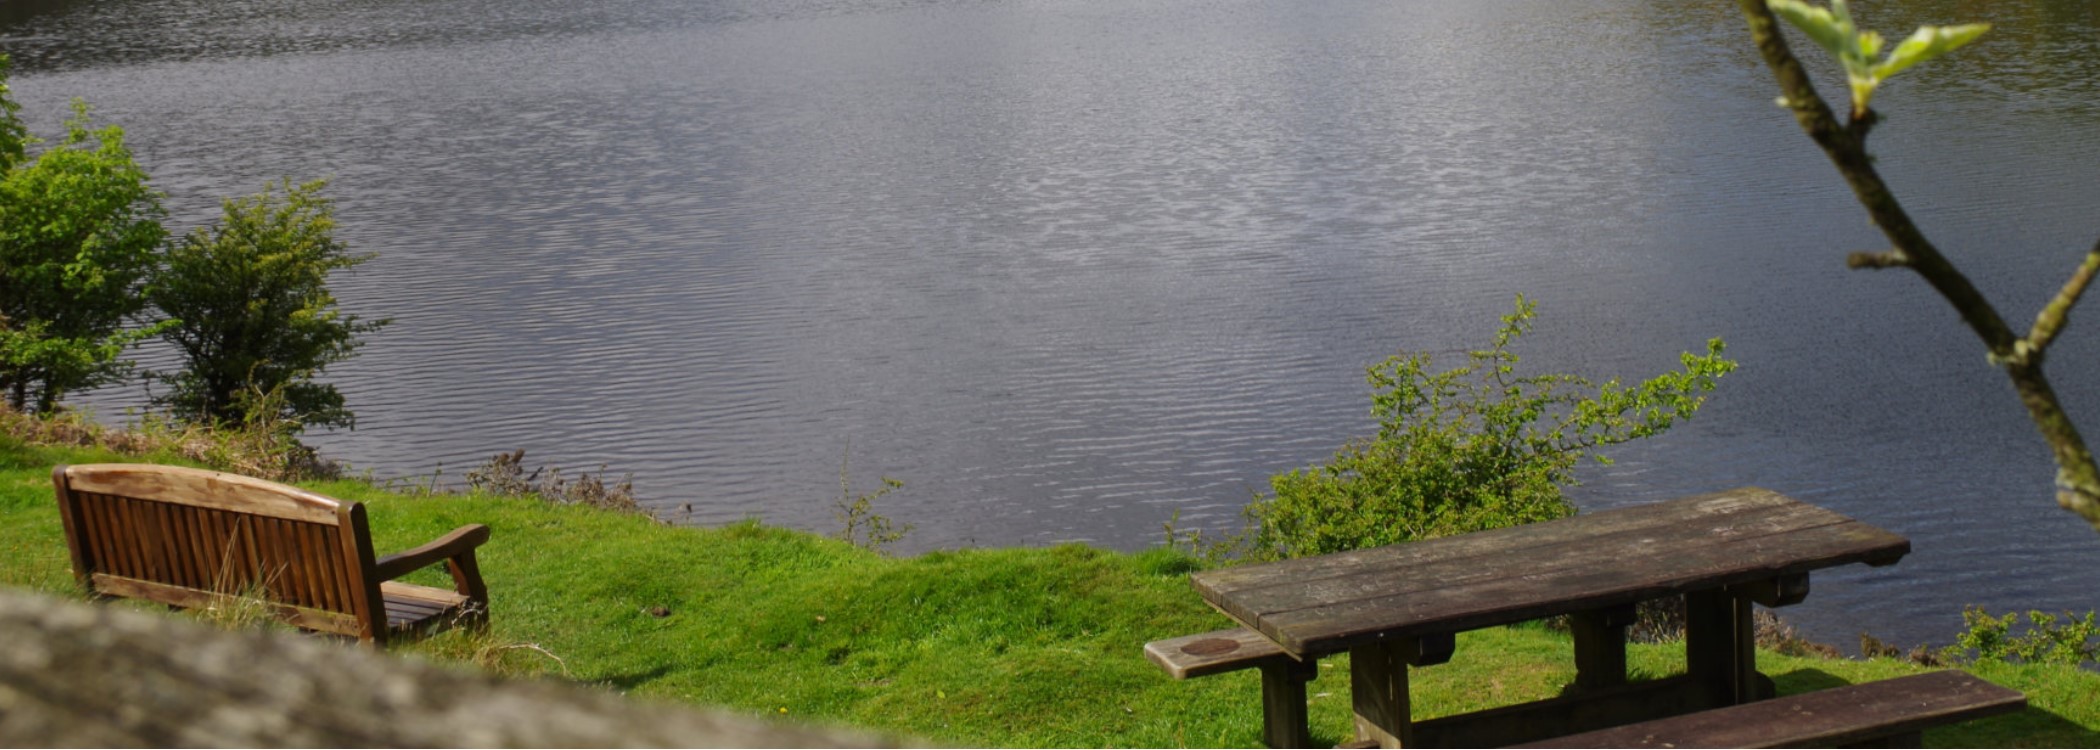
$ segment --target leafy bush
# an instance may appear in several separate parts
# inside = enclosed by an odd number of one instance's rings
[[[1519,296],[1514,313],[1505,317],[1491,348],[1470,352],[1467,365],[1433,374],[1428,353],[1400,354],[1368,369],[1379,434],[1344,445],[1329,463],[1272,477],[1273,498],[1257,499],[1247,510],[1253,528],[1252,555],[1268,559],[1313,555],[1547,520],[1574,513],[1561,489],[1575,482],[1571,471],[1583,455],[1608,463],[1595,449],[1664,432],[1678,420],[1693,416],[1718,378],[1735,369],[1719,339],[1710,340],[1706,355],[1682,354],[1682,372],[1665,373],[1629,388],[1616,379],[1600,384],[1570,374],[1518,375],[1512,344],[1530,329],[1536,305]]]
[[[138,289],[155,262],[164,235],[158,194],[146,186],[147,177],[124,144],[121,127],[93,128],[87,104],[76,101],[63,138],[31,159],[26,147],[36,142],[17,117],[18,105],[7,96],[5,58],[0,56],[0,391],[10,407],[51,413],[66,392],[118,381],[130,368],[120,355],[133,343],[154,333],[154,327],[126,329],[147,306]]]
[[[358,335],[381,328],[387,321],[368,322],[340,312],[326,282],[331,271],[357,266],[372,256],[351,255],[335,238],[331,203],[319,194],[323,181],[295,185],[286,180],[281,197],[273,187],[254,197],[225,200],[220,223],[193,231],[167,253],[165,264],[148,289],[152,302],[175,321],[161,335],[180,350],[186,363],[181,371],[155,375],[172,390],[156,399],[183,420],[222,425],[265,417],[297,425],[350,425],[355,420],[335,386],[314,382],[312,378],[328,365],[349,357],[360,343]]]
[[[2066,612],[2060,625],[2058,616],[2036,611],[2028,612],[2029,626],[2023,634],[2014,635],[2012,630],[2020,618],[2016,612],[1995,617],[1979,606],[1964,609],[1965,629],[1944,655],[1948,661],[2015,661],[2032,664],[2056,664],[2072,666],[2100,660],[2100,624],[2096,624],[2096,612],[2089,612],[2082,617]]]

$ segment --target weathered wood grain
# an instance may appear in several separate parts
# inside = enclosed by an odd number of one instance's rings
[[[1338,555],[1193,574],[1194,585],[1213,605],[1298,655],[1330,653],[1381,639],[1459,630],[1632,603],[1682,592],[1756,582],[1854,562],[1886,562],[1908,553],[1909,540],[1838,514],[1764,491],[1740,490],[1526,526],[1381,548],[1383,556]],[[1288,583],[1293,574],[1307,571],[1314,577],[1297,586]],[[1208,574],[1258,568],[1226,578]]]
[[[2027,704],[2023,694],[1958,671],[1942,671],[1817,691],[1546,740],[1519,747],[1596,748],[1746,748],[1855,746],[1883,739],[1905,737],[1931,727],[2020,710]]]
[[[1223,630],[1150,642],[1143,647],[1146,657],[1176,679],[1185,679],[1255,667],[1267,662],[1296,660],[1268,639],[1246,628],[1231,628]]]
[[[1702,683],[1682,675],[1663,679],[1633,683],[1572,694],[1556,698],[1417,722],[1414,729],[1419,747],[1498,747],[1626,724],[1661,715],[1680,714],[1723,704],[1706,693]]]
[[[1317,677],[1317,661],[1300,661],[1286,653],[1266,638],[1246,628],[1233,628],[1146,643],[1144,650],[1147,658],[1177,679],[1185,679],[1256,667],[1261,671],[1265,744],[1273,748],[1311,747],[1305,683]]]
[[[1528,549],[1636,529],[1678,524],[1697,519],[1714,519],[1764,508],[1799,503],[1783,495],[1759,488],[1749,487],[1625,509],[1639,512],[1604,511],[1484,533],[1468,534],[1424,542],[1398,544],[1260,565],[1235,566],[1191,574],[1199,590],[1238,590],[1278,583],[1307,583],[1328,577],[1352,575],[1367,566],[1411,566],[1449,557],[1473,557],[1522,553]]]
[[[137,498],[159,498],[172,502],[309,522],[330,524],[335,523],[337,500],[257,478],[191,468],[140,464],[88,464],[64,467],[71,487],[78,491]]]

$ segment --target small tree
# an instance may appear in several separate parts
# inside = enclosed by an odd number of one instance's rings
[[[5,58],[0,56],[0,391],[13,409],[51,412],[67,392],[113,382],[130,369],[120,356],[129,345],[156,332],[153,327],[126,329],[146,307],[138,291],[165,237],[158,196],[124,144],[122,130],[115,126],[92,130],[88,105],[76,100],[64,139],[30,159],[26,146],[36,143],[17,118],[18,105],[7,96]]]
[[[1519,296],[1515,312],[1505,318],[1491,348],[1471,352],[1467,365],[1432,374],[1429,354],[1399,354],[1368,370],[1379,434],[1344,446],[1329,463],[1272,477],[1273,497],[1250,504],[1247,512],[1253,527],[1252,554],[1260,559],[1305,556],[1449,535],[1551,519],[1575,512],[1562,496],[1562,487],[1574,484],[1573,469],[1583,455],[1609,464],[1595,449],[1664,432],[1678,420],[1692,417],[1717,379],[1735,368],[1719,339],[1710,340],[1705,355],[1681,354],[1682,372],[1666,373],[1629,388],[1615,379],[1600,385],[1570,374],[1517,375],[1518,356],[1509,347],[1530,328],[1536,306]]]
[[[387,321],[364,321],[340,311],[326,283],[330,271],[357,266],[372,256],[351,255],[333,236],[332,205],[320,195],[324,181],[294,185],[287,180],[253,197],[224,201],[221,222],[193,231],[167,253],[165,264],[148,289],[151,302],[176,321],[161,336],[179,349],[186,365],[180,372],[155,374],[171,391],[157,398],[180,418],[200,423],[225,424],[259,420],[284,421],[294,425],[349,426],[355,419],[335,387],[312,380],[328,365],[346,358],[361,344],[358,335],[380,329]]]

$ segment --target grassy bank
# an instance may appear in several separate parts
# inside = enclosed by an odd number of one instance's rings
[[[488,523],[494,533],[480,560],[496,607],[491,638],[446,635],[403,650],[434,659],[476,661],[502,670],[601,685],[640,696],[713,705],[788,720],[839,724],[921,736],[939,743],[998,746],[1258,746],[1259,686],[1252,672],[1175,683],[1145,661],[1139,649],[1148,640],[1223,627],[1230,623],[1204,606],[1185,581],[1195,562],[1167,549],[1127,555],[1080,546],[953,551],[897,560],[811,534],[750,524],[708,529],[672,528],[635,516],[521,499],[472,496],[405,497],[351,481],[307,485],[328,495],[367,502],[381,552],[412,546],[465,523]],[[1552,695],[1573,676],[1566,637],[1538,628],[1498,628],[1463,635],[1453,663],[1422,670],[1415,695],[1418,713],[1446,714]],[[75,592],[48,477],[53,464],[136,459],[98,450],[34,446],[0,436],[0,585],[59,592]],[[2066,668],[1981,665],[1973,671],[2031,695],[2029,711],[1926,734],[1938,746],[2100,746],[2100,676]],[[1759,661],[1787,693],[1916,671],[1903,662],[1798,658],[1765,653]],[[1322,741],[1339,741],[1349,728],[1346,661],[1334,658],[1312,685],[1314,731]],[[1674,672],[1682,649],[1644,645],[1632,653],[1633,668],[1649,676]]]

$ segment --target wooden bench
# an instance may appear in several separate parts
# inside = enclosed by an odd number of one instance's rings
[[[1920,747],[1922,729],[2021,710],[2026,704],[2025,695],[1958,671],[1950,670],[1845,686],[1655,720],[1547,740],[1516,747],[1558,748],[1835,747],[1855,746]]]
[[[92,594],[144,599],[184,608],[239,605],[243,599],[260,600],[275,617],[300,628],[349,636],[379,647],[392,638],[452,625],[482,626],[487,621],[489,600],[473,551],[490,537],[487,526],[466,525],[428,544],[394,555],[375,557],[363,504],[343,502],[295,488],[245,476],[179,467],[136,464],[56,466],[53,478],[74,570],[82,585]],[[404,583],[392,579],[441,562],[446,564],[455,586],[451,590]]]
[[[1301,661],[1289,655],[1272,641],[1246,628],[1233,628],[1152,642],[1145,645],[1145,656],[1178,680],[1252,668],[1261,669],[1265,743],[1271,748],[1306,747],[1310,737],[1305,684],[1317,676],[1317,660]]]

